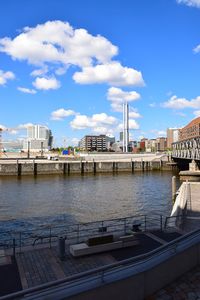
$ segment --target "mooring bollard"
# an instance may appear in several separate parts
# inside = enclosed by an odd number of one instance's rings
[[[173,176],[172,179],[172,200],[174,203],[176,196],[176,176]]]

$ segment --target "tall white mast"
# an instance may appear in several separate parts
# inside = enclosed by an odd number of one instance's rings
[[[123,152],[128,152],[129,136],[129,107],[127,102],[124,102],[123,105]]]

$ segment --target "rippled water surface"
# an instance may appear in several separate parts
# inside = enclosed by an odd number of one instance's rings
[[[165,172],[138,172],[134,174],[117,174],[119,175],[105,174],[92,176],[51,176],[23,177],[19,179],[15,177],[0,177],[0,220],[15,226],[22,225],[27,222],[40,224],[47,222],[59,222],[63,218],[71,223],[84,222],[106,219],[118,218],[140,214],[158,214],[169,215],[172,207],[171,192],[171,184],[172,172],[163,171]]]

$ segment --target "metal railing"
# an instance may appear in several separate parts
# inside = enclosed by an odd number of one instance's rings
[[[52,294],[54,291],[51,289],[56,288],[58,293],[59,289],[65,291],[70,288],[71,293],[75,295],[75,291],[80,290],[81,285],[83,282],[92,284],[94,280],[100,285],[110,281],[114,274],[118,274],[119,279],[119,275],[122,270],[125,279],[127,275],[123,272],[126,271],[129,277],[130,275],[130,271],[132,275],[147,270],[154,265],[158,264],[191,247],[196,244],[200,243],[200,229],[199,229],[178,238],[147,253],[131,258],[118,262],[114,263],[88,271],[84,272],[62,279],[58,280],[35,287],[31,288],[4,296],[0,298],[1,300],[5,300],[20,299],[24,296],[28,296],[25,298],[30,300],[39,299],[39,293],[43,293],[43,296]],[[88,290],[88,284],[87,287]]]
[[[0,249],[12,249],[13,253],[16,252],[21,252],[23,248],[29,246],[34,247],[41,244],[44,244],[50,248],[55,244],[59,237],[64,237],[66,240],[66,244],[78,243],[86,241],[90,237],[97,236],[101,236],[105,234],[113,234],[114,236],[130,234],[134,231],[133,226],[136,226],[139,230],[144,231],[156,229],[162,231],[164,227],[166,217],[162,215],[151,216],[143,215],[130,216],[130,217],[106,220],[85,223],[71,224],[63,223],[65,224],[54,226],[48,224],[40,226],[35,230],[20,230],[16,231],[4,230],[0,230]]]

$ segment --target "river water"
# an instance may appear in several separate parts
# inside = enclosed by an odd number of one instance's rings
[[[18,227],[34,228],[45,223],[56,224],[64,220],[70,223],[88,222],[106,219],[120,218],[139,214],[156,215],[170,215],[172,207],[171,186],[171,179],[174,174],[167,171],[157,172],[136,172],[133,174],[128,173],[88,175],[80,176],[60,176],[58,175],[30,177],[0,177],[0,226],[4,225],[11,230]]]

